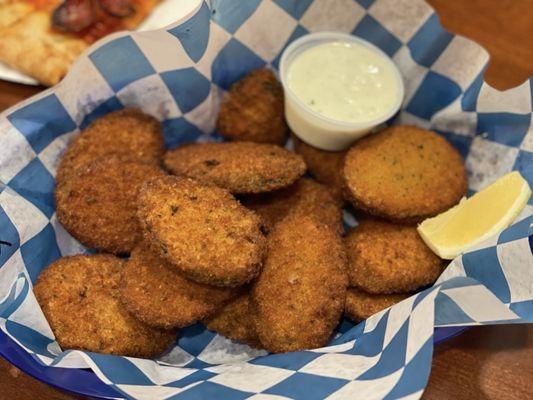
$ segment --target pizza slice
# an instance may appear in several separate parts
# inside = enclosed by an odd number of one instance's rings
[[[52,85],[60,81],[72,63],[82,51],[95,41],[108,34],[116,31],[133,29],[141,23],[157,4],[160,0],[0,0],[0,61],[38,80],[45,85]]]

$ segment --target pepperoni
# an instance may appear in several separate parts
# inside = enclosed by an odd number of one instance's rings
[[[135,12],[133,5],[131,4],[129,0],[98,0],[99,4],[100,4],[101,8],[109,14],[116,17],[124,17],[129,16]]]
[[[52,24],[55,29],[68,32],[77,33],[87,28],[95,22],[95,9],[93,0],[65,0],[61,5],[54,10],[52,17]]]

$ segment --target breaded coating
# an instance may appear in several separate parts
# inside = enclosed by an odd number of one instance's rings
[[[95,255],[78,255],[61,258],[42,271],[34,288],[34,292],[44,314],[58,342],[63,349],[77,349],[101,353],[146,358],[156,357],[173,344],[177,332],[152,328],[137,320],[126,311],[119,300],[119,289],[121,276],[125,261],[109,254],[97,254]]]
[[[356,142],[347,153],[343,171],[348,196],[355,206],[368,213],[398,222],[418,222],[444,211],[456,204],[467,192],[467,183],[465,169],[462,157],[445,139],[434,132],[412,126],[393,126],[378,133],[366,137]]]
[[[319,149],[308,144],[298,138],[292,134],[295,152],[302,156],[311,175],[319,182],[329,187],[333,196],[339,200],[343,200],[343,189],[344,181],[342,176],[342,172],[346,151],[327,151]]]
[[[134,249],[122,273],[121,300],[128,311],[138,319],[151,326],[167,329],[184,327],[192,324],[208,316],[224,305],[224,303],[237,294],[236,289],[215,287],[201,284],[186,278],[145,243],[140,242]]]
[[[228,303],[211,317],[207,318],[204,322],[207,328],[220,334],[230,339],[245,343],[255,348],[262,348],[257,336],[253,322],[249,310],[250,293],[244,293]]]
[[[263,68],[251,72],[244,78],[233,84],[221,103],[217,124],[217,129],[222,136],[230,140],[240,140],[283,145],[286,141],[289,130],[284,117],[284,93],[281,85],[271,70]]]
[[[136,216],[136,199],[140,186],[146,181],[155,177],[165,175],[164,171],[154,165],[142,164],[135,162],[127,162],[118,157],[111,156],[107,158],[99,159],[81,169],[74,175],[63,181],[58,182],[55,192],[57,218],[69,233],[86,246],[116,254],[125,254],[129,253],[142,236],[139,223]]]
[[[346,298],[345,313],[347,317],[355,322],[360,322],[381,311],[395,304],[400,302],[410,296],[409,294],[369,294],[361,290],[351,287],[347,290]]]
[[[81,168],[98,158],[112,154],[129,157],[134,161],[160,166],[165,149],[160,123],[154,118],[136,109],[122,109],[108,114],[94,121],[76,137],[67,149],[60,162],[56,176],[56,181],[61,182]]]
[[[239,286],[251,280],[259,273],[266,248],[266,241],[260,229],[260,218],[242,205],[226,190],[213,186],[205,186],[191,179],[167,176],[150,181],[141,189],[138,201],[139,209],[138,215],[148,241],[160,251],[161,255],[188,277],[198,282],[220,286]]]
[[[374,219],[363,219],[358,226],[352,229],[344,239],[346,251],[348,258],[348,272],[351,286],[357,287],[369,293],[376,294],[405,293],[433,283],[443,270],[443,261],[430,250],[420,237],[415,226],[398,225]]]
[[[250,307],[259,339],[264,348],[272,352],[284,352],[315,348],[323,346],[327,343],[343,312],[348,280],[345,268],[346,260],[341,240],[334,230],[310,217],[290,215],[275,226],[268,238],[268,252],[263,271],[253,286]]]
[[[212,184],[226,189],[233,193],[257,193],[270,191],[289,186],[304,174],[306,167],[302,157],[279,146],[268,144],[261,144],[249,142],[226,142],[222,143],[198,143],[182,146],[167,152],[164,158],[164,164],[172,174],[193,178],[204,184]]]
[[[273,229],[274,225],[289,214],[293,214],[303,216],[314,216],[318,220],[333,227],[338,233],[342,233],[343,229],[341,204],[334,198],[327,187],[309,178],[303,178],[288,188],[263,194],[251,195],[242,198],[242,204],[256,212],[262,219],[265,230],[269,231]]]

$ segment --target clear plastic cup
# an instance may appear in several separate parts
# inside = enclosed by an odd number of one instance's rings
[[[280,63],[280,78],[285,92],[285,110],[287,122],[292,131],[300,138],[307,143],[318,148],[331,151],[338,151],[348,148],[353,142],[372,131],[376,127],[392,117],[400,108],[404,95],[404,86],[400,72],[392,60],[381,50],[369,42],[348,34],[332,32],[320,32],[303,36],[290,44],[283,52]],[[286,78],[288,68],[294,58],[302,52],[311,47],[328,42],[340,42],[355,42],[362,45],[376,53],[389,63],[395,73],[398,88],[397,93],[397,98],[392,107],[379,118],[362,122],[349,122],[333,119],[322,115],[313,110],[297,97],[288,85]]]

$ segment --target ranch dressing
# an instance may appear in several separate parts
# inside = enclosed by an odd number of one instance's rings
[[[287,69],[287,85],[298,99],[320,115],[336,120],[351,123],[361,123],[370,121],[386,116],[396,104],[400,89],[397,76],[394,67],[388,60],[378,53],[356,42],[333,41],[320,44],[304,50],[292,60]]]

